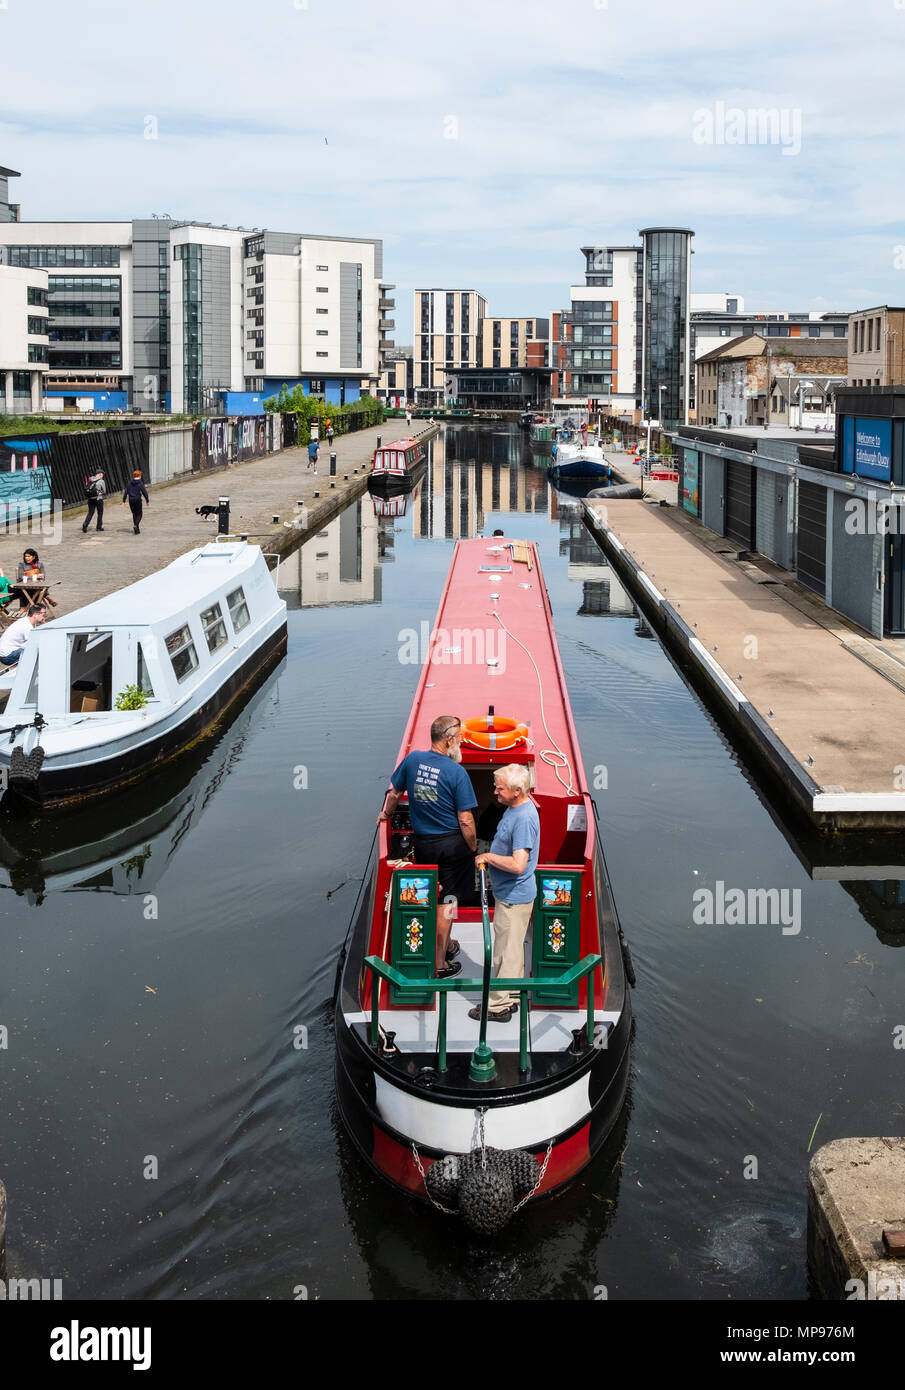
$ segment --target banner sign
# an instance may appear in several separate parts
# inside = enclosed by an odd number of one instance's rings
[[[49,511],[51,506],[51,492],[49,480],[50,453],[53,434],[37,434],[29,437],[6,437],[0,440],[0,525],[7,525],[18,518]]]
[[[682,501],[683,509],[696,516],[700,514],[699,505],[700,501],[699,486],[699,455],[697,451],[683,446]]]

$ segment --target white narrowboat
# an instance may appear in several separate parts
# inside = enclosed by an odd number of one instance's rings
[[[134,780],[176,755],[207,732],[248,685],[284,654],[287,634],[286,611],[261,549],[239,540],[195,548],[156,573],[34,630],[16,669],[0,678],[10,694],[0,719],[0,773],[11,790],[31,804],[43,808],[72,804]]]

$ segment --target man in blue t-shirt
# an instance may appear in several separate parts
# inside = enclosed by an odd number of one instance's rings
[[[473,899],[476,836],[473,812],[477,804],[470,779],[461,764],[461,720],[456,716],[440,716],[431,723],[431,750],[410,752],[395,770],[378,821],[391,819],[403,792],[407,793],[416,863],[438,864],[438,896],[436,962],[436,976],[441,979],[459,973],[462,963],[454,960],[459,951],[459,942],[449,940],[457,902],[468,903]]]
[[[526,765],[510,764],[494,773],[494,788],[497,801],[506,808],[497,828],[490,851],[477,856],[477,867],[488,867],[495,901],[493,925],[494,947],[493,965],[496,977],[519,978],[524,977],[524,945],[536,895],[535,869],[538,863],[540,831],[538,812],[529,796],[530,774]],[[489,996],[488,1020],[508,1022],[518,1007],[518,996],[507,991],[494,991]],[[469,1011],[469,1018],[480,1019],[480,1008],[479,1004]]]

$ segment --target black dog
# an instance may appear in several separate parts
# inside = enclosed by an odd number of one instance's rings
[[[214,505],[206,505],[195,508],[196,513],[205,519],[218,516],[219,511],[219,507]]]

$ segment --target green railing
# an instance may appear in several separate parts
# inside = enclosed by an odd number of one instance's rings
[[[447,995],[452,992],[481,991],[481,1017],[478,1043],[473,1053],[469,1071],[472,1080],[489,1081],[495,1077],[495,1062],[486,1038],[492,959],[492,949],[485,872],[481,869],[481,891],[484,956],[482,978],[433,978],[409,979],[378,956],[365,956],[364,964],[372,972],[370,1042],[375,1051],[379,1049],[379,978],[394,986],[398,997],[423,995],[426,989],[439,994],[438,1031],[438,1069],[441,1074],[447,1070]],[[568,988],[587,974],[587,1046],[593,1046],[595,1019],[595,984],[593,971],[603,962],[601,954],[589,954],[557,977],[532,977],[498,978],[494,982],[496,988],[519,994],[520,1071],[528,1070],[528,993],[533,989],[556,987]]]

